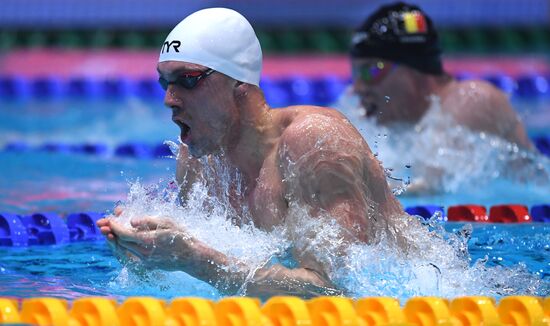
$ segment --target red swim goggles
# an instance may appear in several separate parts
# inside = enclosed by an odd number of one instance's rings
[[[395,64],[385,61],[375,61],[375,62],[356,64],[352,65],[352,75],[354,80],[360,80],[368,84],[374,84],[382,80],[392,71],[395,66]]]
[[[205,71],[188,72],[179,76],[175,81],[169,81],[163,77],[159,77],[158,82],[165,91],[171,83],[182,87],[189,90],[197,86],[200,80],[205,78],[214,72],[214,69],[209,69]]]

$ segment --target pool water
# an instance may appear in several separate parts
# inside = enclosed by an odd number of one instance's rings
[[[346,114],[363,134],[384,165],[393,169],[390,175],[405,180],[413,176],[415,169],[423,168],[423,161],[445,169],[446,191],[416,194],[406,192],[399,197],[404,205],[428,204],[449,205],[471,203],[486,205],[514,202],[529,205],[547,203],[550,190],[550,159],[541,155],[535,156],[529,168],[518,171],[506,169],[506,164],[514,154],[505,142],[494,144],[490,138],[458,129],[448,133],[453,136],[446,140],[432,137],[429,131],[402,137],[352,114]],[[100,210],[111,209],[115,201],[124,199],[127,192],[127,182],[138,178],[152,182],[173,177],[175,164],[171,159],[139,160],[109,155],[75,155],[34,151],[15,153],[0,151],[0,166],[3,172],[0,181],[0,211],[25,214],[32,210],[48,209],[59,212],[69,212],[85,208]],[[100,143],[111,149],[118,145],[130,142],[157,144],[167,140],[176,141],[179,130],[171,121],[171,113],[159,101],[146,101],[133,98],[124,101],[106,100],[89,101],[67,100],[39,100],[0,102],[0,149],[12,142],[23,142],[36,147],[48,143],[56,142],[69,144]],[[550,101],[524,102],[514,103],[526,124],[528,133],[534,136],[547,131],[546,122],[550,123]],[[398,139],[413,139],[420,144],[439,141],[439,146],[450,150],[443,154],[418,146],[416,156],[405,155],[411,144]],[[449,143],[458,140],[465,146],[473,147],[470,155],[455,155]],[[404,167],[412,164],[411,170]],[[394,187],[402,186],[398,182]]]
[[[550,225],[533,223],[518,225],[475,224],[469,238],[460,236],[454,245],[426,249],[426,256],[412,262],[382,260],[383,246],[353,248],[354,260],[345,262],[340,281],[348,291],[350,296],[387,295],[404,299],[416,295],[435,295],[447,297],[478,294],[497,296],[521,294],[550,295]],[[154,159],[140,159],[115,156],[110,152],[100,155],[72,154],[30,150],[19,152],[0,151],[0,211],[19,214],[48,211],[64,214],[83,211],[110,212],[119,200],[144,212],[157,209],[142,196],[131,196],[152,186],[162,188],[172,180],[175,170],[174,158]],[[122,298],[127,296],[150,295],[163,298],[186,296],[221,297],[217,290],[180,272],[170,273],[156,271],[139,277],[113,258],[105,241],[76,243],[63,246],[36,246],[25,248],[0,248],[0,296],[30,297],[35,296],[53,296],[71,299],[83,296],[106,295]],[[11,142],[24,142],[36,147],[48,142],[79,143],[102,143],[111,148],[128,141],[154,144],[169,140],[174,141],[179,132],[170,119],[170,112],[159,103],[131,99],[126,101],[104,101],[88,102],[73,100],[14,102],[2,102],[0,113],[0,148]],[[536,165],[520,173],[506,171],[499,162],[509,162],[510,148],[506,145],[489,141],[483,153],[474,153],[476,158],[498,173],[486,175],[462,169],[447,172],[454,185],[439,195],[411,195],[406,192],[398,197],[404,206],[428,203],[446,206],[469,203],[488,205],[513,202],[528,205],[548,203],[550,187],[544,174],[550,170],[547,157],[535,156]],[[220,248],[236,253],[241,249],[250,260],[293,262],[285,253],[289,249],[283,237],[247,229],[237,230],[226,224],[223,214],[209,220],[202,212],[193,212],[197,214],[193,230]],[[372,141],[371,146],[383,161],[397,166],[389,175],[405,180],[414,173],[402,167],[412,162],[399,161],[389,145],[392,135],[352,118],[352,122]],[[466,225],[446,222],[445,231],[436,229],[434,237],[445,239],[457,234],[470,233]],[[469,254],[456,261],[445,257],[459,252],[460,242],[466,242]],[[456,132],[473,144],[480,140],[479,135],[469,134],[464,137],[464,129]],[[443,165],[449,157],[434,157],[432,161]],[[491,155],[504,156],[496,165],[492,163]],[[222,226],[226,233],[213,234],[211,230]],[[537,133],[544,129],[536,125],[528,131]],[[437,229],[438,225],[429,225],[425,228]],[[428,139],[428,133],[417,137]],[[402,186],[402,182],[396,182],[394,187]],[[464,262],[467,266],[452,266]],[[465,274],[463,284],[457,284]],[[368,265],[374,261],[379,265]],[[540,115],[546,116],[550,110]]]
[[[126,297],[148,295],[168,299],[184,296],[197,296],[215,299],[222,297],[217,290],[204,283],[179,272],[156,272],[143,279],[131,275],[111,254],[105,241],[83,242],[58,246],[34,246],[26,248],[10,248],[0,247],[0,296],[29,297],[48,296],[72,299],[87,296],[110,296],[122,300]],[[456,292],[443,288],[434,290],[431,286],[423,291],[416,289],[399,298],[404,299],[414,295],[425,295],[429,294],[447,297],[454,297],[458,295],[475,295],[485,293],[496,297],[509,295],[519,292],[546,296],[550,295],[550,225],[496,225],[474,224],[472,237],[468,243],[472,264],[479,259],[488,261],[484,264],[488,269],[502,267],[512,267],[518,269],[515,275],[502,276],[498,268],[489,273],[485,272],[496,284],[501,276],[505,282],[515,281],[514,285],[503,283],[497,290],[480,287],[476,289],[460,289]],[[373,295],[384,295],[398,297],[400,293],[388,283],[351,295],[357,297]],[[464,226],[459,223],[447,223],[444,228],[451,232]],[[529,274],[534,275],[541,281],[527,284],[524,277]],[[386,276],[382,274],[377,277],[382,280]]]

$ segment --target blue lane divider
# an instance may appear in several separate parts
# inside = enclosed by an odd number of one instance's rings
[[[54,213],[37,213],[30,215],[21,217],[21,220],[25,226],[29,235],[28,242],[29,245],[39,245],[62,244],[70,241],[70,235],[68,227],[58,215]]]
[[[25,226],[18,215],[6,213],[0,213],[0,246],[8,246],[17,247],[26,246],[28,243],[28,234]]]
[[[470,205],[455,205],[445,208],[439,205],[418,205],[405,207],[405,211],[410,215],[415,215],[427,219],[431,218],[436,212],[441,212],[442,216],[441,221],[454,221],[484,223],[526,223],[537,222],[550,223],[550,204],[533,205],[529,213],[526,206],[514,204],[497,205],[493,205],[490,210],[492,213],[487,216],[487,211],[484,206],[468,204]]]
[[[14,141],[16,142],[11,142],[5,145],[4,150],[4,151],[9,152],[24,152],[32,150],[32,146],[29,144],[25,142],[21,141]]]
[[[100,85],[104,92],[105,96],[114,98],[121,97],[128,97],[132,95],[137,93],[136,89],[137,85],[134,81],[128,78],[121,78],[117,80],[113,79],[108,79],[101,81],[101,85]]]
[[[550,157],[550,135],[545,135],[547,136],[541,136],[535,137],[534,136],[533,141],[537,149],[543,154]]]
[[[314,90],[314,102],[320,104],[325,105],[329,105],[334,103],[344,91],[346,89],[347,85],[351,83],[351,81],[341,80],[343,79],[333,76],[326,76],[322,78],[317,78],[312,81],[312,85]]]
[[[518,87],[518,82],[509,76],[501,74],[495,74],[491,75],[488,75],[481,78],[491,83],[495,86],[500,89],[504,92],[510,95],[513,95],[520,91]]]
[[[541,222],[550,223],[550,204],[543,204],[541,205],[535,205],[531,207],[531,209],[530,213],[533,220],[533,221],[537,222]]]
[[[79,212],[68,214],[64,219],[55,213],[43,213],[39,212],[24,216],[0,212],[0,247],[23,247],[31,245],[51,245],[82,241],[96,241],[105,239],[96,225],[97,220],[106,215],[95,212]],[[498,208],[502,213],[493,213],[487,217],[485,206],[476,205],[456,205],[445,208],[439,205],[420,205],[405,207],[407,214],[419,216],[425,219],[429,219],[437,212],[441,212],[440,222],[453,221],[477,223],[550,223],[550,203],[531,206],[530,212],[526,212],[528,207],[516,204],[500,205],[491,206],[491,210]],[[473,209],[477,211],[473,215],[464,212]],[[484,216],[485,218],[476,218],[475,214]],[[456,210],[457,207],[463,207],[465,210]],[[510,212],[504,214],[505,210]],[[516,209],[521,206],[521,210]],[[516,216],[508,216],[511,214]]]
[[[73,213],[68,215],[66,219],[63,219],[58,215],[54,213],[35,213],[30,215],[24,216],[6,213],[0,213],[0,246],[17,247],[21,247],[31,245],[50,245],[63,244],[71,242],[80,241],[103,240],[103,237],[96,225],[96,221],[105,215],[98,213],[88,212],[86,213]]]
[[[550,88],[549,86],[550,76],[532,75],[530,76],[523,76],[517,79],[518,88],[517,89],[517,95],[521,97],[528,98],[550,95]]]
[[[115,151],[115,155],[120,156],[126,157],[145,158],[152,158],[152,151],[151,147],[147,144],[136,142],[122,144],[116,147]]]
[[[20,141],[7,143],[4,147],[4,152],[16,152],[16,153],[33,151],[57,153],[74,153],[90,155],[106,156],[111,154],[117,156],[144,159],[166,158],[174,156],[168,145],[163,143],[152,145],[140,142],[135,142],[123,143],[113,148],[109,148],[106,144],[100,143],[69,144],[58,142],[48,142],[37,146],[33,146],[27,143]]]
[[[164,92],[155,78],[132,79],[127,77],[123,77],[103,79],[80,77],[73,77],[65,80],[55,76],[47,76],[31,79],[20,76],[5,75],[0,77],[0,98],[49,98],[74,97],[90,99],[99,98],[125,98],[133,96],[141,98],[155,98],[159,99],[164,96]],[[276,107],[298,104],[330,105],[336,101],[342,92],[350,83],[350,79],[331,75],[319,77],[309,77],[296,75],[278,78],[263,77],[260,84],[269,104]],[[475,76],[467,72],[461,72],[456,75],[459,80],[475,78],[473,77],[485,79],[509,94],[521,98],[545,98],[550,97],[550,76],[539,74],[533,74],[520,76],[515,79],[505,74],[493,74],[485,76]]]
[[[260,82],[260,87],[263,91],[267,103],[273,107],[280,107],[287,106],[291,102],[290,97],[287,91],[282,86],[279,82],[273,79],[268,77],[263,77]]]
[[[62,79],[53,75],[52,77],[41,77],[31,81],[32,96],[39,98],[58,98],[64,96],[64,84]]]
[[[72,213],[67,216],[67,226],[69,230],[70,236],[70,241],[93,240],[99,240],[103,239],[103,237],[96,225],[97,220],[101,219],[104,215],[99,213],[91,212],[86,213]]]
[[[100,85],[97,80],[79,77],[75,77],[68,80],[66,85],[62,85],[61,87],[66,87],[66,89],[62,88],[61,92],[64,92],[68,96],[73,97],[77,97],[94,98],[99,97],[103,95]]]
[[[171,150],[169,146],[163,143],[157,145],[152,149],[152,153],[154,158],[160,158],[164,157],[164,158],[173,156],[174,155]]]
[[[106,144],[96,143],[97,144],[91,143],[83,143],[85,144],[81,144],[71,145],[71,148],[72,152],[87,154],[100,155],[108,154],[109,150],[108,146]]]
[[[169,146],[163,143],[153,145],[141,142],[133,142],[123,143],[111,148],[107,145],[102,143],[92,143],[70,144],[59,142],[47,142],[37,146],[32,145],[23,141],[15,141],[4,144],[3,152],[28,152],[33,151],[59,153],[77,153],[89,155],[105,156],[112,155],[123,157],[146,159],[165,158],[173,156]],[[546,156],[550,157],[550,135],[532,137],[532,140],[539,152]]]
[[[313,84],[311,80],[305,77],[301,76],[293,76],[293,77],[280,80],[279,82],[283,89],[289,96],[290,103],[296,104],[313,103],[315,102],[315,95],[316,90],[314,89]]]
[[[443,207],[438,205],[419,205],[415,206],[410,206],[405,208],[405,211],[410,215],[414,215],[419,216],[425,219],[428,219],[432,217],[436,212],[440,212],[441,216],[440,220],[445,220],[445,211]]]
[[[22,77],[18,76],[0,76],[0,98],[26,98],[31,95],[30,90],[30,86],[28,80]]]

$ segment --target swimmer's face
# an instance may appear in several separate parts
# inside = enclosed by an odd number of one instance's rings
[[[398,121],[406,114],[407,102],[411,100],[407,95],[411,93],[410,84],[406,76],[406,68],[393,62],[376,58],[369,59],[352,59],[352,65],[353,85],[355,93],[359,95],[366,116],[373,117],[380,123],[385,123]]]
[[[173,61],[166,61],[158,64],[157,68],[161,82],[166,89],[164,104],[172,110],[172,119],[180,128],[180,140],[189,147],[189,152],[194,156],[199,157],[218,152],[227,142],[231,128],[235,123],[237,118],[233,92],[235,81],[219,72],[211,71],[205,66],[189,63]]]

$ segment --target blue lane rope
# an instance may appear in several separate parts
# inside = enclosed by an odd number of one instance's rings
[[[155,144],[150,144],[142,142],[130,142],[124,143],[111,147],[103,143],[89,143],[71,144],[60,142],[48,142],[38,145],[32,145],[23,141],[14,141],[6,143],[1,151],[6,152],[22,153],[27,152],[40,152],[61,153],[82,154],[100,156],[112,156],[145,159],[165,158],[174,156],[169,147],[169,146],[163,143]],[[533,137],[532,140],[538,150],[544,155],[550,157],[550,134]]]
[[[29,78],[11,75],[0,75],[0,98],[13,99],[27,99],[31,98],[52,99],[71,97],[91,99],[104,98],[118,99],[132,97],[161,99],[165,93],[154,78],[146,78],[134,79],[127,77],[121,77],[104,79],[79,77],[61,78],[56,76]],[[350,79],[332,75],[328,75],[321,77],[309,77],[298,75],[278,78],[263,77],[260,83],[268,102],[275,107],[307,103],[321,105],[329,105],[335,102],[343,91],[350,83]],[[505,74],[493,74],[477,77],[490,82],[511,96],[519,98],[550,98],[550,76],[539,74],[522,75],[515,78]],[[457,73],[456,77],[461,80],[473,78],[473,74],[467,72]]]
[[[34,245],[56,245],[82,241],[95,241],[104,239],[96,225],[97,220],[105,216],[105,214],[96,212],[78,212],[69,214],[64,217],[52,212],[38,212],[28,215],[20,215],[0,212],[0,247],[24,247]],[[495,205],[490,207],[489,214],[484,206],[478,205],[455,205],[445,208],[439,205],[422,205],[405,207],[405,211],[411,215],[416,215],[426,219],[434,217],[441,222],[478,222],[501,223],[550,223],[550,204],[532,205],[529,210],[525,205],[511,204],[507,205]]]
[[[22,216],[8,213],[0,213],[0,246],[19,247],[23,247],[33,245],[56,245],[79,241],[100,240],[104,238],[95,224],[98,219],[102,218],[104,214],[92,212],[71,213],[62,219],[58,214],[49,212],[38,212],[30,215],[26,215]]]
[[[93,143],[71,144],[60,142],[49,142],[34,146],[24,141],[18,141],[5,144],[3,152],[23,153],[28,152],[38,152],[61,153],[80,154],[100,156],[112,156],[142,159],[168,158],[174,155],[167,144],[161,143],[152,145],[147,143],[139,142],[132,142],[124,143],[111,147],[102,143]]]

